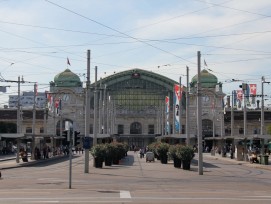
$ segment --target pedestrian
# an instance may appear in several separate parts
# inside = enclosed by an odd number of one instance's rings
[[[234,153],[233,149],[232,144],[230,147],[230,158],[233,159],[233,151]]]

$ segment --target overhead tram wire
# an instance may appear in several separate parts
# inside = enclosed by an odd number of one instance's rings
[[[235,8],[227,6],[224,6],[219,4],[213,3],[208,1],[208,4],[218,7],[222,7],[228,9],[237,11],[251,14],[265,17],[271,17],[270,15],[267,15],[259,13],[249,11]],[[205,3],[206,3],[206,1],[200,0],[192,0],[195,1]]]
[[[206,7],[193,11],[185,13],[181,15],[176,16],[166,19],[153,23],[145,25],[138,27],[125,31],[125,33],[130,32],[136,30],[138,30],[144,28],[149,27],[162,23],[174,20],[175,19],[183,17],[191,14],[198,13],[204,10],[206,10],[215,6],[209,6],[207,7]],[[233,1],[234,0],[229,0],[227,1],[220,3],[223,4]]]
[[[48,29],[51,29],[51,28],[47,27],[36,26],[41,28],[48,28]],[[52,28],[52,29],[57,29],[58,30],[57,28]],[[117,37],[121,37],[121,36],[117,36]],[[197,11],[194,11],[194,12],[197,12]],[[178,17],[181,17],[181,16],[178,16]],[[22,25],[25,25],[25,24],[22,24]],[[59,30],[62,30],[62,29],[59,29]],[[30,27],[31,25],[29,25]],[[64,28],[63,30],[65,30]],[[72,30],[71,32],[73,32]],[[77,31],[80,32],[80,31]],[[209,7],[208,7],[209,8]],[[183,16],[183,15],[182,15]],[[177,17],[176,17],[177,18]],[[172,18],[171,18],[172,19]],[[169,19],[170,20],[170,19]],[[159,23],[159,22],[158,23]],[[67,30],[68,31],[68,30]],[[84,33],[84,32],[83,33]],[[111,36],[111,35],[110,35]],[[191,38],[191,37],[190,37]],[[83,46],[83,45],[82,46]]]
[[[120,37],[120,36],[119,35],[119,37]]]
[[[7,21],[0,21],[0,23],[22,26],[36,28],[44,29],[55,30],[61,31],[78,33],[94,35],[98,35],[110,37],[129,38],[130,38],[129,36],[117,35],[108,34],[96,33],[91,32],[74,30],[59,28],[43,26],[33,25],[26,24],[13,22]],[[190,12],[177,16],[173,17],[163,20],[150,24],[139,27],[126,31],[124,33],[129,32],[134,30],[138,30],[143,28],[153,26],[151,25],[156,25],[161,23],[170,21],[174,19],[182,17],[190,14],[197,13],[203,10],[209,9],[210,8],[214,6],[210,6],[194,11]],[[233,0],[231,0],[227,1],[220,4],[223,4],[227,3]],[[55,46],[58,47],[63,47],[61,46]],[[192,38],[194,37],[189,37]],[[188,36],[187,38],[189,38]],[[196,36],[195,38],[197,38]],[[139,37],[138,39],[140,39]],[[78,46],[80,46],[79,44]],[[50,47],[49,45],[48,47]]]
[[[6,31],[2,30],[0,30],[0,32],[6,33],[6,34],[14,36],[20,38],[24,39],[31,42],[36,43],[34,44],[46,45],[46,44],[39,42],[33,40],[19,35]],[[55,48],[56,50],[69,54],[73,54],[75,53],[68,52],[64,50]],[[77,55],[78,56],[81,58],[85,58],[84,57]]]
[[[179,40],[193,39],[204,38],[209,38],[226,37],[232,36],[247,35],[260,34],[271,33],[271,31],[269,30],[265,31],[259,31],[253,32],[237,33],[223,34],[213,35],[199,36],[183,37],[175,38],[161,39],[164,40],[169,40],[167,41],[172,40],[172,41]],[[149,40],[151,39],[147,39],[145,40]],[[142,40],[144,40],[143,38]]]
[[[43,29],[54,30],[68,32],[84,34],[94,35],[110,37],[129,38],[128,37],[121,35],[106,34],[100,33],[96,33],[84,31],[73,30],[69,29],[59,28],[43,26],[33,25],[18,23],[6,21],[0,21],[0,23],[8,24],[12,24],[18,26],[22,26],[36,28]]]
[[[185,61],[190,63],[195,64],[195,63],[181,57],[175,54],[158,47],[146,42],[142,41],[139,39],[125,33],[111,27],[97,21],[83,15],[71,10],[60,5],[55,3],[48,0],[43,0],[51,4],[69,12],[81,17],[88,20],[93,22],[101,26],[111,30],[128,37],[142,43],[149,45],[149,46],[154,48],[163,52],[171,55],[177,58],[179,58]]]

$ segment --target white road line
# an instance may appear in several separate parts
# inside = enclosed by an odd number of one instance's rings
[[[36,200],[38,201],[26,201],[29,203],[58,203],[61,201],[40,201]]]
[[[128,191],[120,191],[120,198],[131,198],[130,192]]]

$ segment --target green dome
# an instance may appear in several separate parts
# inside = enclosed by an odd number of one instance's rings
[[[202,70],[200,74],[201,78],[201,84],[202,88],[216,88],[214,87],[218,84],[218,80],[216,76],[210,73],[205,69],[203,70]],[[192,86],[196,85],[198,80],[198,75],[196,75],[192,78],[191,82]]]
[[[70,69],[66,69],[66,70],[58,74],[54,77],[54,80],[55,86],[64,87],[82,87],[82,84],[78,75],[74,74]]]

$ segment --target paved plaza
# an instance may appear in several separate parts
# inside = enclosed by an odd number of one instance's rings
[[[146,162],[144,158],[141,159],[137,153],[132,152],[128,152],[128,156],[121,160],[120,165],[104,166],[101,168],[94,168],[92,164],[92,157],[90,161],[89,173],[84,173],[84,155],[74,155],[72,162],[72,170],[71,189],[69,189],[69,162],[68,157],[58,157],[51,159],[18,164],[13,159],[0,162],[2,174],[2,178],[0,181],[0,204],[35,203],[204,203],[244,203],[248,204],[257,202],[257,204],[271,202],[271,165],[252,164],[227,158],[223,158],[218,155],[214,156],[204,153],[203,158],[203,175],[198,175],[197,160],[197,154],[192,163],[190,171],[174,168],[172,162],[165,164],[161,164],[160,161],[150,162]]]

